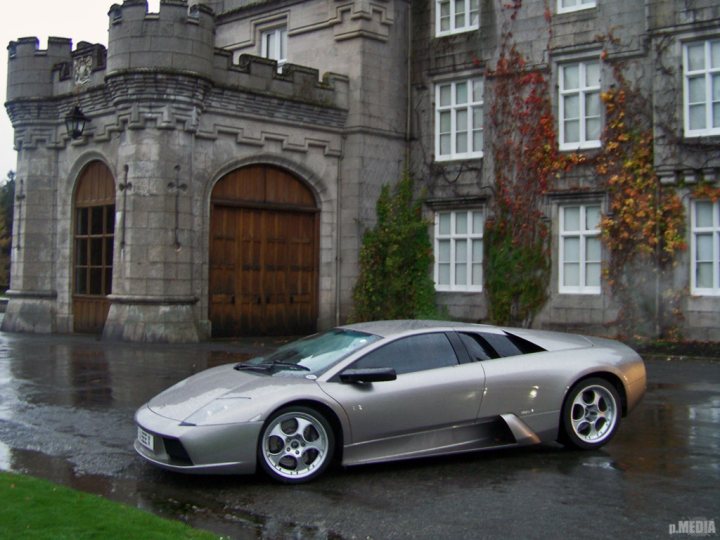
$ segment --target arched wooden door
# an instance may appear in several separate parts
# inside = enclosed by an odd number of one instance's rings
[[[93,162],[84,168],[79,178],[75,193],[74,210],[73,300],[74,332],[101,333],[111,304],[107,297],[112,291],[113,253],[115,217],[115,183],[111,171],[101,162]]]
[[[284,170],[273,166],[255,165],[236,170],[221,178],[214,188],[211,199],[210,261],[209,284],[209,316],[214,337],[261,335],[298,335],[315,331],[317,314],[318,248],[318,213],[312,193],[302,182]]]

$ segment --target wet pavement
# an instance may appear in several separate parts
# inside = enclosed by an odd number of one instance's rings
[[[711,520],[720,527],[720,361],[657,357],[648,359],[649,391],[639,408],[623,422],[616,438],[599,452],[575,452],[556,447],[539,447],[335,470],[316,482],[300,486],[279,486],[260,476],[231,477],[185,476],[157,470],[141,461],[132,450],[134,411],[152,396],[186,376],[214,365],[241,360],[278,345],[273,339],[180,346],[106,343],[91,337],[0,334],[0,469],[22,472],[97,494],[236,539],[445,538],[513,537],[538,538],[562,536],[604,538],[613,535],[667,538],[670,526],[686,520]]]

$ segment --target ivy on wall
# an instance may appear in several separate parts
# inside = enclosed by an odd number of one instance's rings
[[[677,254],[686,249],[685,234],[685,211],[680,197],[674,187],[662,185],[654,167],[654,141],[651,123],[652,112],[647,97],[624,77],[625,66],[623,62],[608,63],[604,52],[602,57],[613,73],[614,84],[600,96],[605,108],[605,124],[602,149],[596,159],[596,170],[604,182],[608,198],[608,211],[602,217],[600,226],[603,240],[610,256],[604,268],[604,277],[619,308],[616,324],[623,337],[660,337],[674,339],[680,338],[681,304],[682,292],[672,283],[672,270],[676,264]]]
[[[543,69],[530,66],[513,41],[509,25],[516,17],[522,2],[515,2],[504,6],[510,16],[504,26],[499,57],[495,68],[488,71],[487,78],[492,81],[492,96],[488,113],[492,135],[490,148],[494,179],[494,196],[489,205],[489,218],[486,224],[484,240],[484,264],[485,290],[488,301],[488,317],[497,324],[529,327],[547,300],[551,269],[550,232],[542,207],[549,180],[562,165],[558,153],[554,119],[549,98],[549,85]]]

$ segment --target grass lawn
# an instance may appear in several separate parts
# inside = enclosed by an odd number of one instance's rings
[[[194,529],[180,522],[163,519],[135,508],[112,502],[101,497],[73,490],[36,478],[4,472],[0,472],[0,538],[35,539],[126,539],[130,538],[155,539],[188,539],[209,540],[217,537],[207,532]]]

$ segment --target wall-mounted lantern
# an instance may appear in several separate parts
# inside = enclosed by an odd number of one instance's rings
[[[65,118],[65,124],[68,135],[71,139],[77,139],[81,137],[87,122],[90,120],[81,110],[77,104]]]

